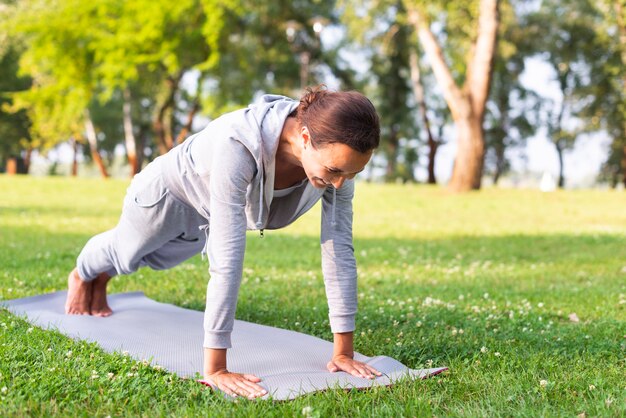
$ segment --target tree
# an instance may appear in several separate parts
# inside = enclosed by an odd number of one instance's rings
[[[19,77],[17,65],[20,53],[16,44],[12,45],[6,41],[1,43],[3,48],[0,52],[0,167],[6,166],[10,158],[20,173],[27,173],[29,168],[30,153],[33,147],[32,139],[29,132],[31,122],[24,110],[12,113],[4,110],[12,107],[12,100],[8,93],[26,89],[30,86],[30,79],[26,77]]]
[[[357,53],[368,58],[370,67],[364,82],[381,118],[381,151],[384,155],[386,167],[385,174],[385,181],[414,181],[414,168],[418,158],[417,148],[418,132],[413,112],[411,75],[409,60],[412,49],[411,42],[412,28],[406,23],[406,13],[401,0],[377,0],[365,6],[358,2],[344,1],[340,5],[343,10],[343,20],[347,26],[350,38],[354,44],[361,48]]]
[[[413,171],[413,165],[417,156],[406,152],[403,154],[404,166],[400,173],[398,165],[401,138],[411,138],[416,136],[414,121],[408,103],[411,92],[407,69],[409,65],[409,44],[410,28],[403,24],[401,19],[404,12],[401,2],[397,1],[393,6],[395,13],[392,14],[387,30],[381,35],[380,48],[380,53],[373,56],[372,63],[372,72],[377,82],[376,97],[378,104],[378,111],[381,117],[381,130],[387,163],[385,179],[391,181],[401,177],[405,180],[414,180]]]
[[[422,72],[420,66],[419,54],[416,48],[409,48],[409,61],[412,89],[422,122],[422,129],[426,134],[426,143],[428,147],[427,184],[436,184],[435,166],[436,156],[439,147],[444,144],[442,137],[443,128],[445,124],[445,119],[439,122],[439,127],[438,134],[434,135],[431,123],[431,118],[428,111],[429,107],[426,102],[426,95],[424,86]]]
[[[579,135],[597,130],[599,125],[595,121],[590,109],[597,108],[599,101],[606,100],[594,86],[597,82],[602,83],[597,77],[605,78],[606,74],[601,69],[599,63],[603,63],[607,49],[598,34],[602,19],[589,0],[545,0],[538,11],[528,17],[528,39],[533,39],[532,45],[552,68],[561,97],[556,100],[545,98],[542,103],[548,135],[554,144],[559,158],[559,187],[564,187],[565,181],[564,177],[563,158],[564,150],[572,149]]]
[[[88,18],[97,4],[73,0],[64,1],[54,0],[25,0],[12,6],[10,21],[6,22],[10,33],[19,35],[24,41],[26,48],[20,59],[20,71],[32,77],[33,83],[30,90],[14,94],[13,110],[26,110],[33,123],[30,130],[34,139],[40,141],[43,151],[71,137],[79,137],[86,131],[94,161],[99,165],[102,174],[106,177],[107,173],[99,154],[97,140],[92,133],[87,107],[93,96],[96,88],[93,69],[94,63],[94,52],[90,45],[92,37],[87,35],[92,23]]]
[[[423,4],[417,1],[404,0],[410,22],[415,26],[422,46],[427,54],[436,77],[452,114],[457,133],[457,152],[450,187],[456,191],[466,191],[480,188],[483,169],[485,149],[483,126],[483,119],[491,81],[492,65],[496,49],[496,38],[499,20],[498,16],[499,0],[479,0],[477,10],[474,10],[472,2],[456,2],[448,5],[448,23],[452,22],[452,9],[465,14],[464,25],[468,16],[472,17],[476,15],[475,21],[477,25],[475,33],[469,33],[470,45],[464,70],[458,76],[464,75],[464,82],[460,87],[445,57],[440,42],[431,29],[428,14]]]
[[[524,145],[528,137],[534,135],[538,120],[539,99],[536,94],[526,89],[520,81],[520,75],[525,71],[525,58],[536,53],[534,45],[529,45],[525,40],[527,35],[523,24],[519,22],[518,14],[511,3],[505,1],[501,6],[501,23],[499,27],[498,49],[494,63],[491,89],[485,117],[485,142],[486,146],[485,165],[485,171],[491,173],[494,185],[498,183],[500,177],[510,169],[510,162],[505,153],[508,149]]]
[[[595,98],[585,110],[584,115],[591,124],[605,131],[612,140],[607,158],[602,167],[600,175],[602,180],[608,180],[614,187],[621,181],[626,187],[626,2],[622,0],[603,0],[592,3],[601,19],[596,22],[595,50],[596,54],[591,61],[593,68],[591,75],[593,79],[586,92]]]

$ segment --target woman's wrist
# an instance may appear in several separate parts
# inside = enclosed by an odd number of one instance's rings
[[[348,332],[344,333],[334,333],[333,358],[336,358],[341,356],[345,356],[350,358],[354,358],[353,343],[353,332]]]
[[[220,373],[228,372],[227,368],[226,355],[227,349],[220,349],[204,348],[204,374],[208,376],[209,375],[222,374]]]

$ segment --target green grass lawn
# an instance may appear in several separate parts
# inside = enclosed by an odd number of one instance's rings
[[[329,391],[302,397],[290,402],[254,401],[227,401],[198,384],[118,355],[107,354],[92,344],[73,341],[59,334],[39,329],[1,309],[0,314],[0,415],[158,416],[162,415],[257,416],[354,416],[578,416],[626,416],[626,193],[606,191],[570,191],[545,194],[534,191],[489,189],[464,195],[450,195],[443,189],[420,186],[358,184],[355,205],[355,248],[359,269],[359,313],[357,319],[356,350],[366,355],[390,355],[412,368],[447,365],[451,371],[426,381],[406,381],[393,387],[362,391]],[[115,225],[128,181],[0,176],[0,299],[10,299],[61,290],[82,246],[93,235]],[[237,315],[239,319],[295,330],[330,339],[319,254],[319,209],[315,209],[286,230],[250,234]],[[165,273],[144,269],[132,275],[113,279],[110,292],[143,290],[150,298],[203,311],[208,265],[198,257]],[[580,321],[569,319],[574,312]]]

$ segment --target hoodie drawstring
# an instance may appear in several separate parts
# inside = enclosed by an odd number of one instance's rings
[[[333,194],[332,211],[331,226],[335,227],[336,225],[336,189],[333,185]]]
[[[209,224],[199,225],[198,229],[204,231],[205,235],[205,244],[201,253],[201,257],[203,261],[207,253],[208,242],[209,238]]]

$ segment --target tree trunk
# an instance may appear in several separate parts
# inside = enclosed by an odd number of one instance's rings
[[[626,187],[626,142],[623,148],[623,153],[621,162],[622,172],[622,176],[623,176],[622,180],[625,187]],[[626,133],[626,128],[625,131]]]
[[[437,150],[440,143],[433,137],[427,112],[427,107],[425,101],[424,89],[421,80],[421,73],[419,65],[418,55],[415,49],[411,48],[409,57],[410,71],[413,90],[414,94],[424,126],[424,128],[427,134],[427,144],[429,149],[428,158],[428,184],[436,184],[435,169],[435,159]]]
[[[559,168],[558,187],[562,189],[563,187],[564,189],[564,167],[563,152],[563,148],[560,143],[560,141],[556,141],[555,146],[557,151],[559,163]]]
[[[622,1],[615,1],[613,2],[615,10],[619,33],[619,41],[621,48],[621,58],[624,68],[626,68],[626,18],[623,6]],[[622,179],[624,185],[626,188],[626,137],[622,137],[622,141],[624,141],[623,152],[621,163]],[[623,85],[626,89],[626,71],[622,69],[623,73],[622,74]],[[623,123],[622,135],[626,136],[626,122]],[[626,120],[626,115],[623,116]]]
[[[25,150],[23,159],[24,161],[24,169],[25,173],[23,174],[28,174],[30,169],[31,160],[32,156],[33,148],[29,147],[29,148]]]
[[[183,142],[189,134],[191,130],[194,117],[199,110],[200,106],[198,99],[196,98],[193,103],[191,111],[188,114],[186,122],[179,133],[176,139],[175,144],[179,144]]]
[[[399,143],[398,142],[398,131],[392,126],[387,143],[387,162],[386,173],[385,177],[386,181],[393,181],[397,176],[397,160]]]
[[[482,121],[477,118],[473,115],[467,115],[466,117],[454,119],[456,128],[457,150],[452,177],[450,181],[450,188],[457,192],[480,188],[484,161],[484,141],[483,136]]]
[[[495,145],[496,161],[496,166],[493,178],[493,182],[494,186],[498,183],[499,179],[503,173],[505,161],[504,154],[505,149],[504,145],[500,146],[501,145]]]
[[[78,172],[78,141],[74,138],[72,138],[71,141],[72,144],[73,156],[71,168],[71,175],[72,177],[76,177]]]
[[[108,178],[109,176],[103,161],[100,155],[98,148],[97,137],[95,129],[88,110],[85,110],[85,122],[86,136],[89,144],[92,157],[94,162],[97,166],[103,178]]]
[[[197,86],[195,95],[190,112],[188,114],[187,119],[185,124],[182,128],[177,137],[175,143],[176,145],[181,143],[184,141],[191,131],[194,118],[196,114],[200,109],[200,99],[202,92],[203,81],[204,77],[204,73],[201,73],[197,81]]]
[[[181,77],[181,74],[175,77],[168,76],[166,80],[167,94],[166,98],[158,108],[156,113],[156,117],[153,123],[157,145],[160,154],[162,155],[168,152],[174,146],[171,134],[168,134],[168,130],[166,126],[165,118],[168,110],[174,106],[174,101]]]
[[[472,53],[468,59],[466,80],[462,90],[457,86],[443,53],[435,37],[421,13],[415,5],[406,2],[409,20],[416,28],[420,41],[430,60],[433,71],[443,91],[445,99],[451,111],[457,130],[457,153],[451,180],[449,185],[451,189],[457,192],[480,188],[484,159],[484,142],[482,125],[486,102],[488,97],[494,59],[499,18],[499,0],[480,0],[477,37],[472,48]]]
[[[123,125],[124,129],[125,143],[130,170],[130,176],[131,178],[141,170],[137,156],[137,145],[135,136],[133,131],[132,114],[132,100],[129,88],[125,88],[123,93],[124,97],[123,112]]]
[[[16,157],[11,157],[7,159],[6,168],[6,174],[11,176],[14,175],[18,174],[18,158]]]
[[[6,168],[6,174],[9,175],[24,174],[28,174],[28,167],[27,163],[26,158],[19,155],[16,156],[11,156],[7,159]]]

